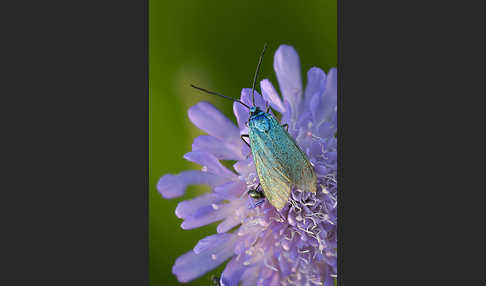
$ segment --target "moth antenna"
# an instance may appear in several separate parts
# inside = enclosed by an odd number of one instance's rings
[[[265,51],[266,51],[267,43],[265,43],[261,54],[259,58],[259,61],[256,70],[253,80],[252,89],[252,102],[253,106],[255,106],[254,95],[254,91],[256,82],[262,61]]]
[[[246,107],[246,108],[250,109],[250,107],[244,103],[239,100],[223,95],[219,93],[207,90],[203,88],[201,88],[191,84],[190,86],[194,88],[204,92],[210,94],[222,97],[239,103]]]

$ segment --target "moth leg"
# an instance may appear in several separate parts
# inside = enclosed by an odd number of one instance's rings
[[[242,134],[244,135],[240,135],[240,137],[245,144],[250,148],[251,148],[250,144],[244,139],[244,137],[247,138],[249,138],[249,135],[247,134]]]
[[[270,109],[270,107],[267,101],[266,104],[266,113],[268,113]]]
[[[257,190],[261,187],[260,182],[257,187],[254,189],[250,189],[248,192],[248,194],[251,198],[256,199],[261,199],[265,198],[265,196],[263,192],[259,190]]]
[[[283,124],[282,127],[283,127],[287,130],[285,131],[288,131],[288,126],[290,125],[286,124]]]

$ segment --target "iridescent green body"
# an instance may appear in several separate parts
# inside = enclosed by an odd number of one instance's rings
[[[298,146],[294,140],[288,133],[270,113],[262,111],[257,107],[251,107],[250,111],[249,128],[249,136],[251,149],[258,176],[265,195],[271,204],[278,209],[283,208],[287,202],[293,185],[304,191],[316,192],[316,176],[313,168],[305,154]]]

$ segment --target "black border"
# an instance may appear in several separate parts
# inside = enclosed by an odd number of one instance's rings
[[[4,9],[11,18],[5,18],[7,30],[3,42],[8,51],[2,65],[6,76],[2,82],[2,94],[7,101],[2,106],[5,126],[2,130],[2,141],[8,144],[2,157],[3,168],[2,185],[2,258],[4,267],[0,280],[1,285],[148,285],[148,45],[148,1],[88,1],[79,3],[22,2]]]
[[[473,6],[471,1],[458,3],[423,1],[394,2],[386,1],[339,1],[338,35],[339,97],[339,159],[338,276],[339,286],[343,286],[344,276],[348,285],[469,285],[484,284],[484,278],[472,276],[483,264],[468,256],[476,256],[479,248],[475,231],[483,228],[479,213],[483,208],[484,200],[477,198],[484,186],[482,171],[484,140],[479,138],[484,134],[483,104],[478,102],[484,97],[484,43],[484,18],[480,15],[484,10]]]

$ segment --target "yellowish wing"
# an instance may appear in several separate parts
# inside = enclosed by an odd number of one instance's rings
[[[264,191],[265,196],[269,201],[272,205],[278,209],[282,209],[287,202],[291,191],[291,181],[286,175],[281,172],[282,169],[277,166],[275,161],[269,156],[265,156],[264,152],[254,152],[254,160],[256,168],[260,182]]]

